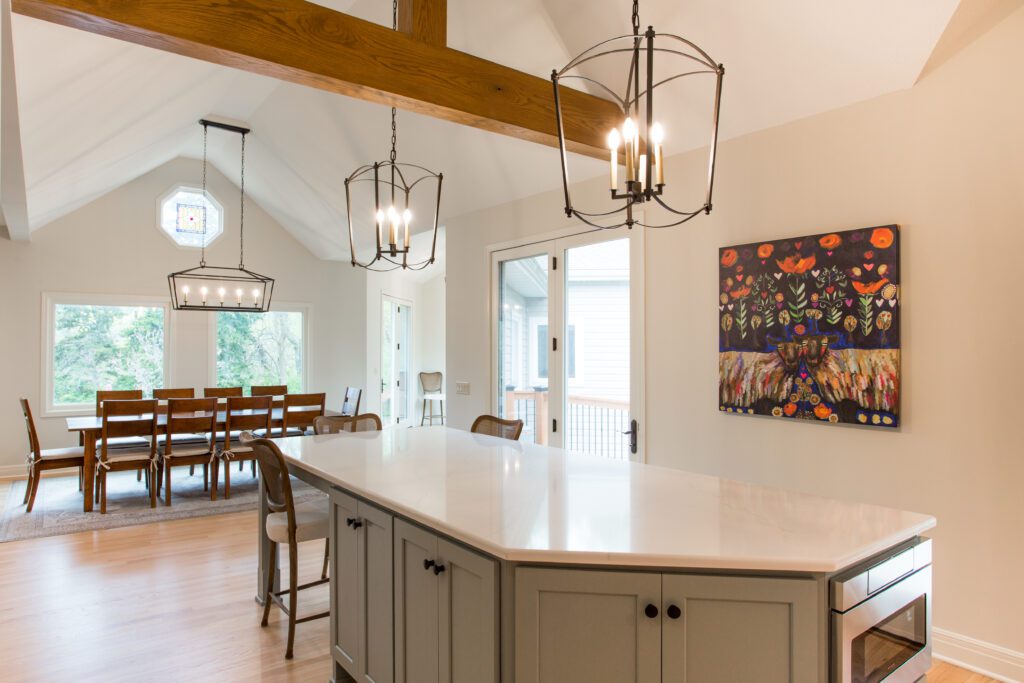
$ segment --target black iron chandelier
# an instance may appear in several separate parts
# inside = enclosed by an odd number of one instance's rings
[[[400,269],[409,270],[421,270],[434,263],[437,243],[438,216],[443,174],[433,172],[422,166],[397,162],[397,108],[391,107],[391,148],[389,160],[360,166],[345,180],[346,208],[352,266],[380,272]],[[411,245],[414,190],[422,185],[424,189],[415,197],[427,196],[416,205],[418,210],[433,214],[431,245],[429,255],[417,260],[411,258]],[[362,262],[358,260],[355,235],[356,223],[364,224],[372,222],[375,226],[375,254],[372,260]],[[355,191],[358,182],[368,193],[372,182],[372,208],[358,204],[361,195]],[[397,0],[393,1],[393,29],[397,31]]]
[[[661,228],[679,225],[702,213],[711,213],[721,93],[724,68],[695,44],[677,35],[656,33],[651,26],[641,35],[638,0],[634,0],[632,12],[632,34],[608,39],[581,53],[560,70],[553,70],[552,77],[565,200],[565,214],[597,228],[642,227]],[[711,127],[707,182],[703,205],[693,210],[676,210],[663,198],[666,187],[663,146],[664,128],[655,118],[655,92],[661,87],[680,79],[700,75],[715,76],[715,91]],[[620,129],[612,129],[608,136],[610,198],[623,204],[609,211],[584,211],[574,207],[571,196],[563,115],[560,100],[561,80],[577,79],[596,87],[604,95],[610,96],[621,108],[625,119]],[[621,96],[614,88],[602,82],[591,72],[618,55],[625,56],[629,62],[625,91]],[[656,224],[642,222],[634,216],[633,206],[654,201],[669,213],[668,222]],[[623,184],[619,182],[619,149],[623,151],[625,169]],[[656,57],[659,61],[656,78]]]
[[[199,121],[203,128],[203,174],[202,187],[204,204],[200,212],[203,236],[200,266],[170,274],[168,280],[173,308],[177,310],[264,312],[269,311],[274,284],[274,279],[246,269],[244,262],[245,172],[245,141],[250,129],[214,121],[203,119]],[[241,135],[240,218],[240,251],[238,267],[207,265],[205,258],[206,235],[207,177],[207,150],[208,130],[210,126]]]

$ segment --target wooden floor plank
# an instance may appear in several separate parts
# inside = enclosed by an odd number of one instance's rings
[[[284,660],[287,626],[279,610],[272,610],[270,626],[260,628],[261,607],[254,602],[256,562],[256,513],[245,512],[0,544],[0,658],[3,680],[195,681],[199,680],[326,681],[331,673],[328,620],[323,619],[297,626],[294,660]],[[929,683],[996,683],[992,679],[938,661],[928,677]],[[323,543],[309,542],[300,547],[300,582],[319,577]],[[326,585],[300,593],[300,615],[325,609],[329,600]],[[9,487],[0,483],[0,502]]]

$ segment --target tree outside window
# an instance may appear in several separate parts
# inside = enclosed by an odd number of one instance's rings
[[[217,312],[216,317],[216,384],[220,387],[285,384],[290,392],[303,392],[304,336],[304,314],[297,311],[273,311],[262,314],[231,312]]]

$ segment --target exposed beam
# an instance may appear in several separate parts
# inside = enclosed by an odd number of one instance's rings
[[[551,81],[448,48],[417,40],[409,35],[300,0],[13,0],[14,12],[119,39],[427,115],[549,145],[557,145]],[[561,97],[569,150],[604,158],[604,137],[621,116],[615,104],[582,92],[566,90]],[[424,4],[422,25],[434,25],[435,40],[439,2]]]
[[[447,0],[398,0],[398,29],[419,41],[438,47],[447,47]]]
[[[30,241],[30,232],[20,130],[11,24],[11,9],[10,0],[0,0],[0,203],[9,238],[13,240]]]

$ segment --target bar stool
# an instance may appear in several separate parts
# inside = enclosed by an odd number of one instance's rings
[[[440,404],[440,416],[441,424],[444,425],[444,396],[441,394],[443,373],[439,372],[419,372],[419,378],[424,397],[421,415],[421,426],[423,426],[424,421],[429,419],[431,426],[435,418],[434,409],[434,401],[437,400]],[[428,417],[427,408],[428,402],[430,406],[429,416]]]

